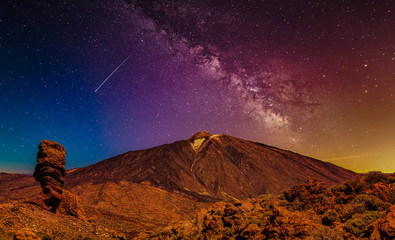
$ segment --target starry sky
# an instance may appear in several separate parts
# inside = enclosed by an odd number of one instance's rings
[[[0,171],[13,172],[32,172],[36,161],[37,147],[41,139],[55,140],[64,145],[67,151],[67,168],[82,167],[127,151],[147,148],[187,138],[198,131],[205,130],[215,134],[227,134],[275,146],[334,163],[358,172],[374,171],[395,172],[395,2],[391,0],[333,0],[329,1],[305,0],[222,0],[218,1],[166,0],[111,0],[19,1],[3,0],[0,5]]]

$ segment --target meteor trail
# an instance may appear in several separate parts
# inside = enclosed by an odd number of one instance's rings
[[[116,67],[114,71],[105,79],[95,91],[95,93],[99,90],[104,83],[117,71],[129,58],[131,55],[130,53],[129,56],[128,56],[120,63],[118,67]]]

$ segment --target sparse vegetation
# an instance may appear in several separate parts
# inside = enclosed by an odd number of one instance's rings
[[[354,200],[354,203],[359,204],[359,203],[363,204],[364,208],[368,211],[382,211],[388,208],[391,204],[387,202],[382,201],[381,199],[375,196],[371,195],[363,194],[359,194],[361,195],[356,196]]]
[[[313,231],[311,235],[306,239],[309,240],[337,240],[341,237],[340,236],[336,231],[329,227],[325,226],[323,226]]]
[[[370,186],[377,183],[381,182],[382,183],[389,183],[389,181],[391,181],[386,175],[380,172],[376,171],[372,171],[364,177],[363,182],[367,183]]]
[[[382,213],[374,211],[376,212],[369,212],[362,214],[358,214],[354,215],[351,219],[346,222],[345,226],[345,230],[351,233],[355,236],[357,237],[361,234],[365,227],[379,218],[382,217]]]
[[[189,225],[171,225],[162,230],[158,230],[152,234],[140,234],[138,239],[159,239],[160,234],[165,234],[168,239],[179,239],[180,235],[184,239],[305,239],[314,240],[319,239],[331,240],[357,238],[370,235],[377,225],[368,226],[377,220],[390,215],[389,207],[391,206],[389,193],[393,191],[395,174],[387,175],[377,172],[373,172],[329,189],[317,181],[311,180],[287,190],[277,197],[260,196],[259,198],[242,201],[236,203],[228,202],[217,203],[206,211],[199,214],[196,222],[188,222]]]
[[[10,210],[11,212],[15,212],[19,211],[19,208],[17,206],[13,206]]]
[[[46,234],[47,235],[42,236],[42,240],[52,240],[54,239],[50,236]]]
[[[332,209],[331,209],[324,213],[324,214],[322,218],[322,224],[328,226],[333,225],[333,221],[334,223],[338,218],[338,214],[336,210]]]
[[[364,204],[344,204],[342,209],[341,220],[342,222],[346,222],[349,219],[356,214],[364,213],[365,209],[363,205]]]
[[[316,181],[311,180],[288,190],[277,196],[265,195],[248,200],[219,202],[200,212],[193,220],[174,223],[162,229],[158,229],[150,233],[141,233],[137,239],[282,239],[320,239],[324,240],[351,239],[368,239],[372,236],[384,236],[388,228],[382,227],[395,212],[395,208],[390,204],[391,198],[390,194],[394,187],[394,175],[371,173],[354,180],[332,188],[328,188]],[[131,239],[132,235],[114,233],[114,231],[104,228],[101,222],[97,219],[82,221],[70,216],[63,216],[46,211],[42,211],[38,206],[26,204],[10,204],[0,210],[0,239],[12,239],[22,226],[43,240],[68,239],[82,240],[97,239]],[[60,226],[43,227],[43,222],[34,215],[38,214],[47,221]],[[65,208],[73,210],[78,207],[72,198]]]

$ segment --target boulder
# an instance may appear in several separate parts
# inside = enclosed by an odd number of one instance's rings
[[[80,200],[77,196],[66,190],[63,190],[62,197],[58,208],[56,212],[60,214],[68,215],[73,216],[82,220],[85,220],[84,213],[83,209],[81,205]]]

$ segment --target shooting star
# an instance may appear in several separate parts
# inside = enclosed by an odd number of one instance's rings
[[[106,81],[119,69],[126,61],[130,58],[131,54],[125,58],[118,66],[119,67],[116,67],[114,71],[105,79],[95,91],[95,93],[99,90]]]

